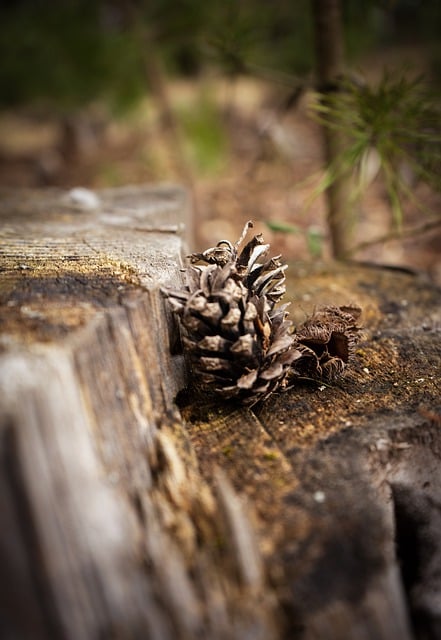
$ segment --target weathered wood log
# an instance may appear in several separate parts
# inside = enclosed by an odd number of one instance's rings
[[[332,387],[305,382],[250,409],[214,401],[186,389],[189,380],[179,345],[178,329],[160,293],[160,286],[179,282],[187,206],[183,192],[173,188],[128,188],[95,194],[51,192],[3,193],[1,206],[0,363],[0,561],[0,636],[10,639],[76,638],[210,638],[399,639],[438,638],[441,621],[440,540],[441,469],[440,396],[440,291],[414,274],[361,266],[343,267],[290,265],[289,296],[297,323],[315,304],[356,302],[364,308],[365,338],[346,377]]]
[[[317,303],[334,304],[354,302],[362,306],[367,327],[365,339],[358,350],[357,361],[341,383],[329,387],[305,384],[268,401],[251,413],[225,411],[213,420],[203,407],[199,416],[193,401],[183,409],[205,478],[211,478],[213,465],[226,467],[235,487],[250,498],[256,515],[256,525],[274,586],[287,616],[287,637],[318,638],[413,638],[408,612],[418,609],[416,637],[438,638],[441,609],[439,573],[441,541],[418,534],[418,520],[435,530],[440,504],[440,411],[439,376],[441,371],[440,316],[440,291],[416,276],[391,270],[357,267],[298,270],[291,266],[289,296],[295,306],[293,313],[299,323]],[[409,490],[428,503],[418,515],[406,515],[415,509],[405,494]],[[407,602],[397,559],[397,546],[404,572],[411,573]],[[395,524],[405,518],[412,518],[413,533]],[[409,546],[407,535],[416,543]]]

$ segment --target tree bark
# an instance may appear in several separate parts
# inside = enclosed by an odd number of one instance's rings
[[[318,88],[323,94],[323,99],[325,103],[328,96],[339,89],[339,84],[345,71],[344,38],[341,10],[341,0],[313,0],[313,14]],[[332,121],[329,126],[323,127],[323,135],[326,161],[328,166],[336,172],[336,176],[326,191],[328,206],[327,219],[333,254],[336,259],[344,259],[348,255],[351,245],[351,226],[350,203],[352,185],[350,173],[341,166],[341,155],[345,148],[346,140],[340,132],[332,130]]]

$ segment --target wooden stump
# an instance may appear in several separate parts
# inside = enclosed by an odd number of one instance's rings
[[[298,322],[318,303],[358,303],[363,307],[366,332],[352,369],[333,387],[305,383],[250,409],[212,401],[184,391],[188,381],[176,326],[159,288],[179,282],[188,204],[182,191],[172,188],[128,188],[98,192],[34,192],[2,194],[1,214],[0,346],[0,553],[1,559],[0,636],[9,639],[181,638],[347,640],[441,638],[441,510],[440,291],[413,273],[359,266],[290,266],[289,292],[294,320]]]

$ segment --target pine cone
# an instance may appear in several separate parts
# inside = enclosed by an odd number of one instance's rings
[[[354,355],[356,345],[360,337],[361,329],[356,323],[361,314],[361,308],[354,306],[329,306],[319,309],[299,327],[295,334],[297,349],[302,352],[302,357],[297,360],[293,370],[300,376],[316,378],[328,381],[333,381],[344,373],[348,363]]]
[[[329,306],[319,309],[295,331],[287,318],[286,305],[277,306],[285,292],[285,273],[286,267],[277,256],[265,261],[269,248],[260,235],[256,235],[239,251],[241,245],[252,223],[248,221],[238,242],[234,245],[226,239],[202,253],[192,253],[186,272],[186,285],[184,290],[164,290],[173,310],[180,319],[183,330],[183,341],[197,385],[227,398],[237,398],[249,405],[270,395],[273,391],[291,386],[300,378],[313,378],[318,380],[333,381],[343,374],[354,353],[362,329],[356,324],[362,310],[354,306]]]
[[[186,288],[182,291],[166,291],[174,312],[179,316],[185,333],[183,340],[197,383],[227,398],[239,398],[245,403],[253,403],[265,397],[277,388],[286,385],[292,363],[300,356],[300,352],[293,348],[294,338],[290,331],[291,322],[287,320],[286,305],[276,307],[285,292],[285,266],[281,262],[279,256],[260,262],[268,253],[269,245],[265,245],[261,235],[256,236],[239,252],[239,247],[252,223],[248,222],[239,241],[234,245],[224,240],[205,252],[192,254],[186,272]]]

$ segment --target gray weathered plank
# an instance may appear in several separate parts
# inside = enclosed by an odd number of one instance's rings
[[[184,361],[173,342],[173,322],[159,287],[179,283],[181,258],[186,249],[185,233],[188,205],[181,189],[168,188],[126,188],[78,197],[56,191],[1,194],[1,270],[0,441],[2,526],[0,548],[6,579],[0,589],[2,603],[1,636],[7,638],[191,638],[199,636],[218,638],[251,637],[272,638],[271,599],[256,617],[255,602],[265,603],[264,584],[245,585],[238,575],[237,549],[231,547],[229,571],[221,570],[223,559],[216,541],[234,535],[234,521],[244,522],[245,516],[228,513],[219,521],[215,505],[230,493],[226,478],[217,482],[218,499],[200,477],[173,400],[184,383]]]

